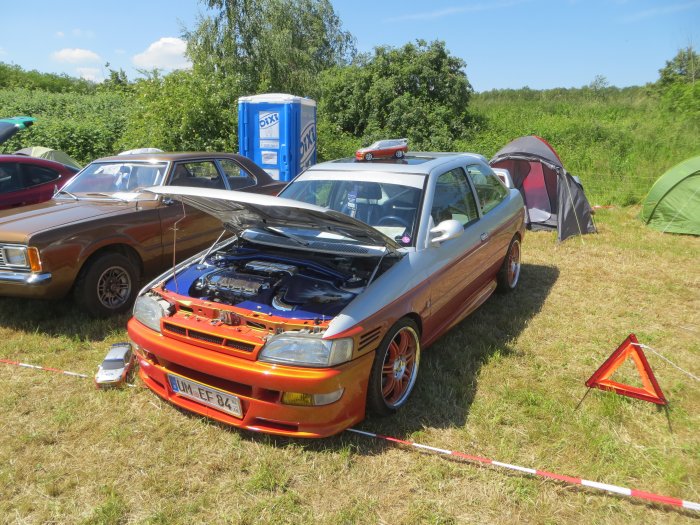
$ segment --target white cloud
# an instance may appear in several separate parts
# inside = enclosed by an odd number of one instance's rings
[[[65,33],[61,31],[57,31],[56,34],[57,37],[60,38],[61,38],[65,37]]]
[[[168,37],[163,37],[149,46],[147,50],[134,56],[132,60],[137,67],[145,69],[185,69],[191,67],[191,63],[184,55],[186,48],[186,42],[180,38]]]
[[[76,70],[81,78],[87,80],[94,82],[101,82],[104,80],[101,69],[97,68],[83,67],[77,67]]]
[[[77,48],[64,48],[51,54],[52,59],[59,62],[77,63],[84,62],[96,62],[101,60],[100,56],[96,53],[89,50]]]

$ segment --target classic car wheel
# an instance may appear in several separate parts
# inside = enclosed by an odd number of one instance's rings
[[[397,159],[401,159],[404,155],[404,151],[402,150],[397,150],[394,155]]]
[[[517,287],[519,280],[521,266],[520,257],[521,259],[520,240],[516,235],[511,242],[504,260],[498,275],[497,282],[498,286],[497,290],[503,293],[511,291]]]
[[[367,161],[371,161],[373,158],[373,157],[372,153],[367,153],[364,155],[364,159]]]
[[[394,412],[404,405],[413,389],[417,377],[420,359],[420,343],[416,323],[405,317],[392,327],[377,349],[369,380],[367,399],[367,406],[373,412],[379,415],[388,415]]]
[[[94,316],[103,317],[126,311],[132,304],[137,290],[138,278],[138,270],[134,263],[126,256],[116,253],[103,253],[87,263],[75,285],[75,299],[82,308]]]

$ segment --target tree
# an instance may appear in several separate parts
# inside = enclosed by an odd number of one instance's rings
[[[664,68],[659,70],[660,76],[657,84],[663,106],[675,112],[684,113],[693,118],[696,122],[700,123],[700,82],[695,82],[700,76],[700,57],[691,46],[680,50],[674,58],[667,62]]]
[[[694,84],[696,79],[700,78],[700,57],[695,51],[692,46],[680,50],[674,58],[667,62],[664,68],[658,71],[660,74],[659,83],[663,88],[678,83],[687,83]]]
[[[347,63],[355,55],[355,43],[351,34],[342,30],[342,25],[329,0],[204,0],[208,8],[219,11],[213,16],[200,18],[197,28],[185,34],[188,44],[188,54],[195,70],[222,76],[231,89],[240,94],[281,91],[306,96],[315,95],[315,77],[322,71],[333,66]]]
[[[468,109],[472,88],[464,71],[466,64],[462,59],[450,55],[443,42],[436,41],[429,43],[419,40],[399,48],[377,47],[372,55],[362,55],[352,65],[328,70],[321,75],[322,94],[319,105],[319,134],[324,133],[319,139],[319,145],[325,141],[336,141],[349,136],[360,138],[364,144],[378,138],[407,137],[412,148],[429,150],[452,149],[455,140],[466,134],[471,121]]]
[[[138,81],[133,85],[134,94],[132,100],[127,128],[119,143],[120,149],[130,149],[142,147],[157,147],[167,151],[232,151],[237,141],[237,106],[218,76],[205,75],[195,71],[179,70],[162,77],[155,71],[150,72],[146,78]]]

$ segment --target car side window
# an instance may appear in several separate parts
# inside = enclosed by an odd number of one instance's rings
[[[474,186],[479,200],[479,204],[483,214],[487,213],[505,199],[508,194],[508,190],[494,172],[481,165],[467,165],[467,170],[470,178]]]
[[[24,187],[30,187],[51,182],[57,180],[59,177],[59,173],[51,169],[24,163],[22,166]]]
[[[198,161],[194,162],[188,162],[178,163],[175,167],[170,180],[170,185],[177,186],[199,187],[215,189],[225,189],[224,181],[213,161]]]
[[[237,163],[229,159],[220,159],[219,163],[225,175],[230,189],[232,190],[236,190],[254,185],[256,182],[254,178],[240,167]]]
[[[22,189],[22,185],[20,177],[19,164],[10,162],[11,163],[0,163],[0,193],[15,191]]]
[[[478,213],[474,196],[463,169],[456,168],[439,176],[436,184],[431,213],[435,226],[444,220],[455,219],[465,226],[478,219]]]

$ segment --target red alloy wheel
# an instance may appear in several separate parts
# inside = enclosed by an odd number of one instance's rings
[[[387,347],[382,368],[382,395],[386,404],[393,408],[402,405],[412,390],[416,378],[419,359],[419,345],[417,333],[408,326],[400,329],[395,335]]]

